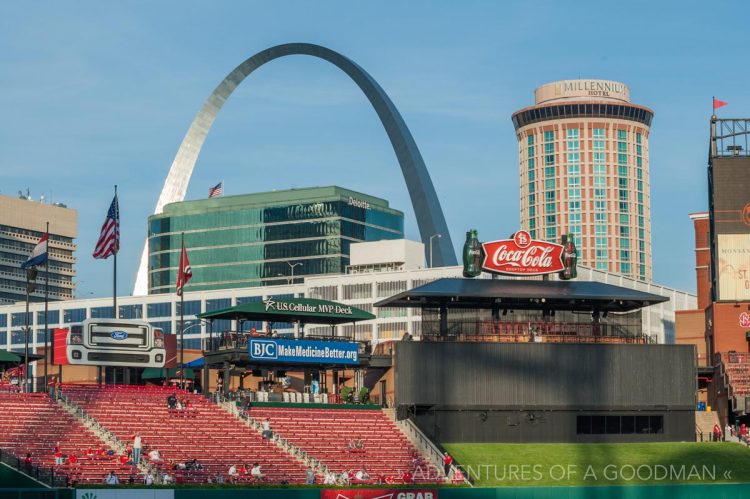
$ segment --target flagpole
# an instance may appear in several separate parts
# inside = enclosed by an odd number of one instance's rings
[[[24,368],[24,386],[23,393],[29,393],[29,376],[28,361],[29,339],[29,316],[30,284],[29,271],[27,268],[26,281],[26,302],[25,325],[25,333]]]
[[[45,354],[44,377],[44,390],[48,390],[48,375],[49,353],[50,343],[49,338],[48,303],[49,272],[49,259],[50,255],[49,246],[49,221],[46,224],[47,249],[46,247],[47,256],[45,263],[45,300],[44,304],[45,320]]]
[[[184,287],[185,283],[182,281],[182,288],[180,291],[180,387],[184,390]],[[181,236],[181,243],[180,262],[178,272],[182,274],[177,277],[179,283],[183,278],[183,272],[185,263],[183,259],[185,253],[184,238],[184,231]]]
[[[117,290],[116,286],[117,278],[117,255],[119,243],[119,237],[116,237],[115,243],[114,259],[113,282],[113,318],[118,318],[117,307]],[[116,231],[119,231],[119,202],[117,202],[116,207],[117,224],[115,228]],[[117,185],[114,186],[115,194],[115,201],[117,198]]]

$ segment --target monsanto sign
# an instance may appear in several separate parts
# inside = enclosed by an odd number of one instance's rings
[[[484,258],[481,269],[488,272],[513,275],[538,275],[559,272],[564,269],[563,258],[563,245],[532,239],[527,231],[519,231],[514,234],[512,239],[502,240],[482,243]]]

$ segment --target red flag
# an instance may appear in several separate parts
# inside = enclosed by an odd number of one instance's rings
[[[192,270],[188,260],[186,249],[183,243],[180,259],[177,279],[176,288],[176,292],[178,296],[181,296],[184,287],[192,276]]]
[[[713,101],[713,109],[715,110],[722,107],[727,105],[729,103],[728,102],[717,99],[714,96]]]

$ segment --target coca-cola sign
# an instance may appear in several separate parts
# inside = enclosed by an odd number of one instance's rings
[[[532,239],[527,231],[519,231],[514,234],[513,239],[502,240],[483,243],[484,257],[482,269],[489,272],[513,275],[537,275],[554,273],[564,270],[564,265],[562,260],[563,252],[563,245]]]

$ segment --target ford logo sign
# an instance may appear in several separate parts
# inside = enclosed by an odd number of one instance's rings
[[[114,331],[109,335],[115,340],[124,340],[128,338],[128,334],[124,331]]]

